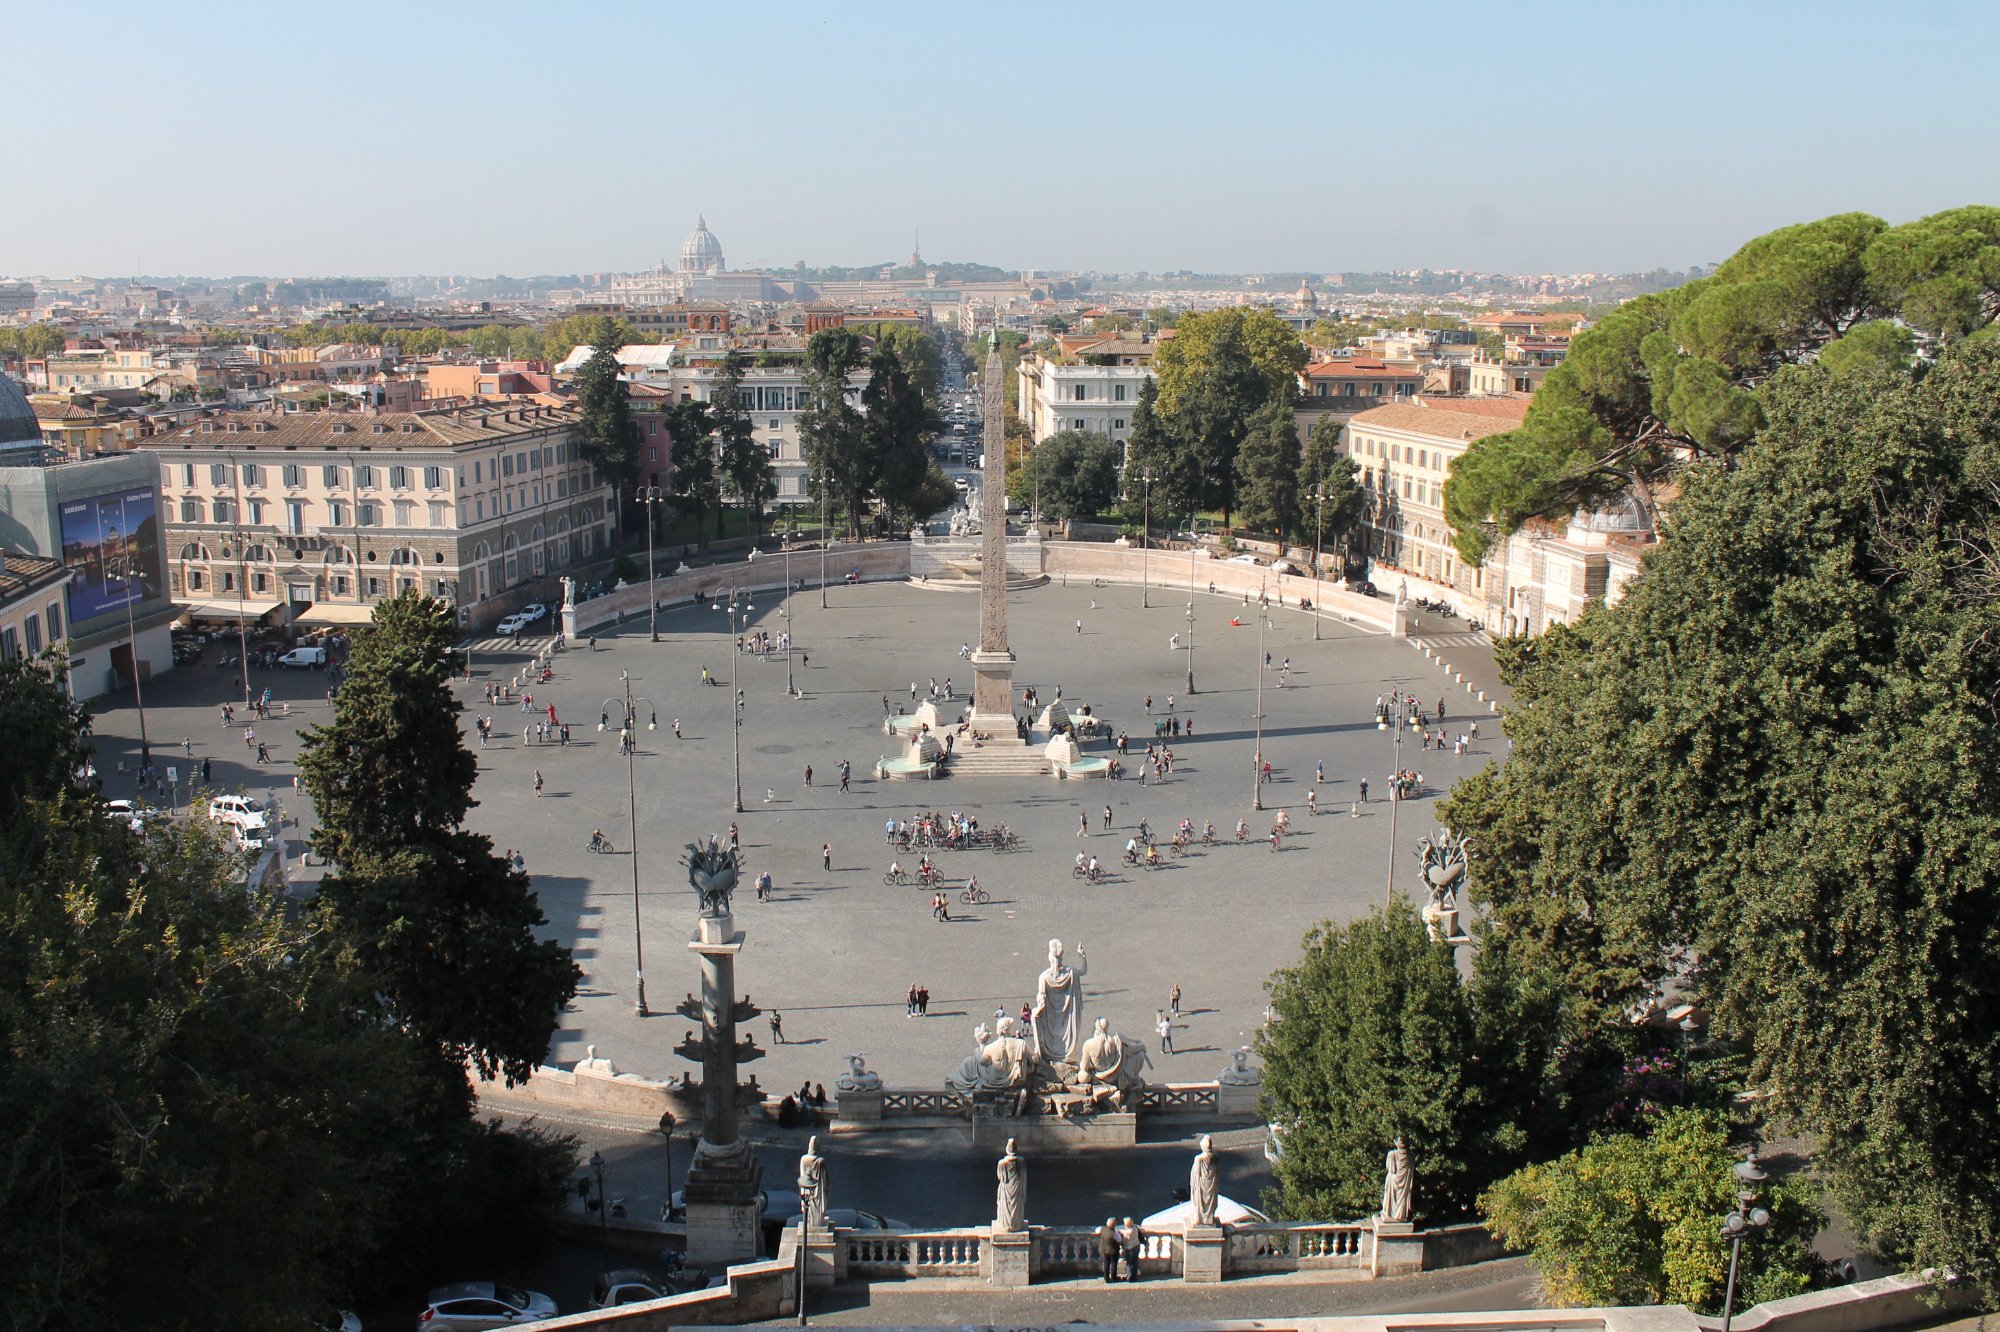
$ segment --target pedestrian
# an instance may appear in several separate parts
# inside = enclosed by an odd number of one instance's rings
[[[1368,799],[1368,783],[1366,778],[1361,778],[1358,784],[1358,803],[1365,804]]]
[[[916,701],[918,684],[913,680],[909,687],[911,700]]]
[[[542,797],[544,789],[544,776],[537,770],[534,775],[534,793],[537,798]]]
[[[915,1016],[917,1011],[918,993],[918,986],[913,982],[909,989],[906,1001],[906,1018]]]
[[[812,768],[810,764],[804,766],[804,786],[808,789],[812,787]]]
[[[517,873],[525,873],[525,858],[523,854],[516,849],[512,854],[511,858],[513,867]]]
[[[918,1016],[928,1017],[928,1007],[930,996],[927,986],[919,985],[917,993]]]
[[[781,1045],[787,1043],[782,1031],[782,1016],[780,1012],[774,1009],[769,1017],[769,1026],[774,1043]]]
[[[1098,1234],[1098,1243],[1105,1283],[1116,1283],[1118,1279],[1118,1268],[1121,1251],[1117,1220],[1108,1216]]]
[[[1169,714],[1175,713],[1175,695],[1169,694],[1166,701],[1167,710]]]
[[[1021,1009],[1020,1016],[1020,1021],[1023,1027],[1027,1028],[1032,1026],[1032,1011],[1030,1003],[1024,1002]]]
[[[1139,780],[1141,787],[1145,787],[1148,783],[1148,774],[1150,765],[1150,761],[1146,760],[1142,760],[1139,770]]]
[[[1103,829],[1108,832],[1112,824],[1112,811],[1111,807],[1108,803],[1103,806],[1102,815]]]
[[[1315,784],[1324,784],[1325,779],[1324,774],[1323,761],[1316,761],[1315,766]]]
[[[1151,695],[1147,694],[1144,699],[1144,708],[1146,713],[1150,715],[1152,711],[1153,700]]]
[[[1125,1262],[1127,1271],[1126,1282],[1138,1282],[1139,1272],[1143,1246],[1143,1233],[1131,1217],[1126,1217],[1119,1231],[1121,1252]]]
[[[256,761],[260,764],[269,764],[270,758],[267,744],[261,741],[257,744],[256,751]]]
[[[1317,811],[1316,804],[1316,788],[1309,788],[1307,796],[1307,800],[1309,816],[1316,815]]]
[[[247,727],[243,729],[243,739],[247,750],[254,750],[255,738],[254,729]]]
[[[848,793],[851,776],[851,765],[848,761],[843,759],[839,765],[840,789],[842,793]]]
[[[671,728],[674,735],[677,740],[682,738],[681,724],[679,718],[674,718],[671,723]]]
[[[773,885],[772,877],[767,870],[758,875],[755,881],[756,894],[758,901],[770,901]]]
[[[733,822],[728,827],[728,836],[731,848],[733,854],[740,851],[740,832],[737,824]]]
[[[1173,1017],[1179,1017],[1182,994],[1181,986],[1176,982],[1172,987],[1170,994],[1169,1011]]]
[[[823,869],[827,871],[831,871],[831,850],[830,843],[823,843],[822,850]]]
[[[881,697],[882,704],[885,716],[890,715],[890,704],[885,692]]]
[[[1173,1025],[1172,1020],[1162,1011],[1157,1014],[1157,1030],[1161,1045],[1162,1052],[1170,1054],[1174,1052],[1172,1042]]]
[[[1088,821],[1087,814],[1079,812],[1079,828],[1077,836],[1081,839],[1088,836]]]
[[[1083,623],[1080,618],[1075,621],[1075,631],[1079,636],[1083,630]]]
[[[208,758],[204,758],[200,766],[201,778],[203,784],[210,784],[212,777],[212,767],[211,762]]]
[[[192,747],[191,738],[184,736],[181,744],[185,757],[192,758]]]
[[[1469,731],[1469,737],[1471,742],[1476,743],[1479,737],[1479,724],[1475,721],[1470,724]]]

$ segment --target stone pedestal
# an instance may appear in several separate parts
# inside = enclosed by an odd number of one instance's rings
[[[1224,1258],[1227,1240],[1225,1230],[1220,1226],[1201,1226],[1189,1225],[1185,1231],[1183,1243],[1183,1280],[1188,1283],[1211,1284],[1222,1282],[1224,1275]]]
[[[990,1232],[982,1253],[982,1276],[994,1287],[1023,1288],[1031,1285],[1033,1244],[1030,1232],[995,1232]]]
[[[1423,1239],[1410,1222],[1388,1222],[1377,1219],[1373,1222],[1374,1240],[1371,1262],[1371,1276],[1378,1277],[1414,1274],[1423,1270]]]
[[[1013,708],[1012,671],[1016,658],[1010,650],[991,652],[982,650],[973,652],[971,660],[975,673],[972,697],[973,704],[972,725],[976,729],[998,737],[1012,737],[1015,733],[1015,716]]]
[[[701,1143],[685,1178],[687,1261],[714,1269],[761,1257],[760,1191],[763,1166],[740,1139],[728,1149],[713,1150],[707,1141]]]
[[[1458,921],[1459,913],[1456,908],[1432,906],[1427,905],[1421,913],[1431,940],[1451,942],[1457,940],[1461,934]]]
[[[868,1090],[838,1091],[836,1095],[836,1123],[832,1126],[837,1133],[846,1124],[878,1124],[882,1121],[885,1094],[882,1088]]]
[[[1261,1086],[1255,1083],[1241,1084],[1224,1081],[1217,1084],[1217,1114],[1220,1119],[1260,1119],[1260,1108]]]
[[[743,946],[744,933],[735,930],[730,915],[700,916],[696,934],[687,946],[701,961],[703,1129],[685,1184],[689,1261],[716,1269],[761,1256],[760,1195],[762,1166],[738,1133],[736,1014],[734,959]]]
[[[577,633],[577,614],[576,607],[572,604],[565,604],[560,611],[560,624],[562,633],[566,642],[572,644],[576,641]]]
[[[996,1113],[991,1107],[975,1105],[972,1118],[973,1144],[976,1149],[999,1149],[1011,1138],[1023,1154],[1069,1151],[1080,1148],[1131,1148],[1137,1145],[1138,1115],[1134,1112],[1108,1112],[1071,1116],[1033,1113],[1017,1117]]]
[[[809,1288],[826,1288],[837,1284],[841,1277],[837,1261],[839,1249],[832,1233],[822,1228],[816,1228],[806,1245],[804,1258],[806,1281]]]

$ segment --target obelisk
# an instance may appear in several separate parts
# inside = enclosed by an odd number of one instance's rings
[[[738,1046],[736,1024],[757,1011],[735,995],[734,960],[742,948],[745,934],[734,927],[729,898],[736,878],[735,856],[711,839],[708,851],[689,845],[690,879],[702,896],[702,908],[688,949],[700,958],[702,990],[700,1001],[683,1006],[683,1013],[702,1019],[700,1050],[704,1104],[702,1134],[685,1179],[686,1253],[689,1260],[713,1268],[758,1257],[762,1249],[759,1196],[763,1167],[739,1132],[737,1069],[739,1059],[755,1052]]]
[[[997,320],[982,377],[982,541],[979,646],[970,658],[974,671],[972,726],[999,740],[1016,736],[1011,676],[1015,659],[1007,639],[1007,601],[1005,458],[1006,449],[1001,356]]]

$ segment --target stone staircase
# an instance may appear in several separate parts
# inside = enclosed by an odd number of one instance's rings
[[[1050,772],[1049,761],[1039,746],[997,740],[987,742],[980,747],[967,746],[957,750],[947,768],[952,777],[1045,776]]]

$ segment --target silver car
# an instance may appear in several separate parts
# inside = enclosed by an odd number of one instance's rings
[[[420,1332],[436,1332],[517,1327],[556,1317],[559,1311],[554,1301],[544,1294],[493,1282],[469,1282],[434,1288],[428,1294],[428,1305],[417,1321]]]

